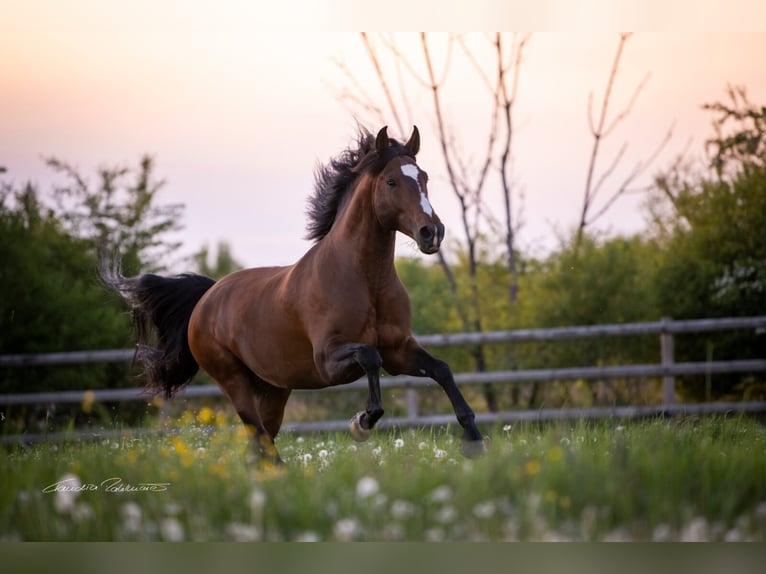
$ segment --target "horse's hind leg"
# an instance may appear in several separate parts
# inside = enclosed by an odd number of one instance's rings
[[[208,352],[199,365],[218,383],[224,394],[228,397],[248,432],[256,455],[260,459],[281,465],[282,461],[274,444],[273,438],[279,425],[275,423],[274,409],[268,409],[269,415],[267,422],[263,420],[259,406],[259,391],[264,383],[249,370],[239,359],[223,348],[216,348],[214,353]],[[282,392],[274,395],[285,402],[287,398]],[[281,425],[281,411],[278,418]]]

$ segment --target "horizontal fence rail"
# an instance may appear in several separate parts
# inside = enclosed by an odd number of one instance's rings
[[[455,375],[456,382],[462,386],[496,383],[512,383],[575,380],[606,380],[620,378],[661,377],[663,382],[663,401],[661,405],[641,407],[596,407],[584,409],[549,409],[477,414],[477,422],[484,423],[520,420],[550,420],[564,418],[636,417],[659,414],[730,412],[766,412],[766,402],[675,404],[675,376],[733,373],[766,372],[766,358],[740,360],[675,363],[673,355],[673,335],[679,334],[737,330],[754,330],[757,334],[766,333],[766,316],[711,319],[681,320],[664,319],[654,322],[530,329],[473,333],[440,334],[417,336],[418,342],[427,347],[457,346],[532,341],[549,341],[586,338],[646,335],[659,335],[661,362],[657,364],[644,364],[460,373]],[[0,395],[0,405],[82,403],[85,399],[99,402],[142,400],[150,401],[153,396],[140,389],[101,389],[103,390],[26,393]],[[0,355],[0,367],[58,366],[96,362],[125,362],[134,360],[135,349]],[[407,417],[381,419],[378,427],[443,425],[454,423],[453,415],[424,415],[417,412],[416,389],[434,384],[431,379],[411,376],[381,377],[381,388],[406,388],[408,395]],[[348,428],[348,420],[284,423],[284,431],[340,430]],[[222,396],[218,385],[191,385],[179,392],[178,398]],[[324,391],[338,392],[367,389],[367,381],[361,379],[348,385],[329,387]],[[34,440],[35,435],[24,435],[26,440]],[[53,435],[39,435],[51,440]]]

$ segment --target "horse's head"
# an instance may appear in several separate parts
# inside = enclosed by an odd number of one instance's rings
[[[438,251],[444,235],[444,227],[429,201],[427,188],[428,176],[414,161],[420,145],[418,128],[414,127],[412,135],[404,146],[406,153],[395,154],[376,177],[374,185],[374,205],[377,218],[386,227],[401,232],[415,240],[422,253],[430,254]],[[375,142],[375,151],[381,157],[387,157],[391,143],[387,134],[387,128],[383,127],[378,133]]]

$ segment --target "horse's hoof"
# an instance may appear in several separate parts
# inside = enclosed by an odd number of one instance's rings
[[[364,429],[361,425],[361,417],[364,413],[359,411],[351,420],[349,426],[349,431],[353,439],[358,442],[363,442],[369,439],[371,434],[371,429]]]
[[[486,454],[487,450],[485,440],[481,439],[479,440],[463,440],[461,444],[461,452],[464,457],[469,458],[475,458]]]

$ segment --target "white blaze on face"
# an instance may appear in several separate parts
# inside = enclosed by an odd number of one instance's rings
[[[419,177],[419,168],[414,164],[403,164],[400,169],[404,175],[413,179],[416,183],[420,192],[421,200],[421,206],[423,210],[428,216],[432,216],[433,210],[431,205],[420,184]]]

